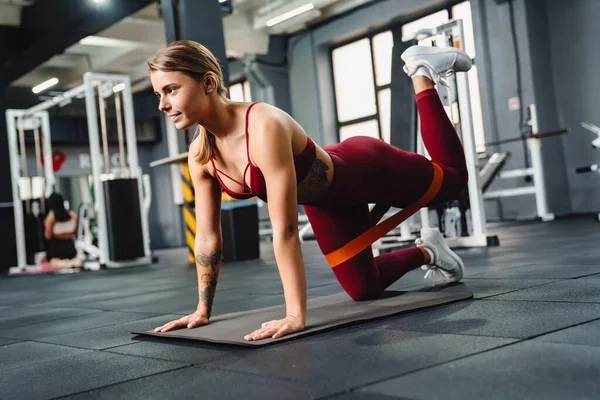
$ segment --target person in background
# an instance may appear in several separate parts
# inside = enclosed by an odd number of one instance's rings
[[[81,262],[77,257],[77,253],[74,241],[78,227],[78,218],[76,213],[66,208],[64,199],[59,193],[53,193],[47,200],[49,211],[45,219],[44,226],[44,236],[47,241],[46,259],[52,264],[57,266],[74,267],[81,267]]]

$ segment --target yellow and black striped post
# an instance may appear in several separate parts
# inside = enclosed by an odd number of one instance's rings
[[[183,162],[180,164],[181,168],[181,184],[184,202],[182,209],[184,222],[186,226],[186,240],[188,251],[188,259],[190,263],[195,263],[194,252],[194,246],[196,226],[194,194],[194,190],[189,169],[187,162]]]

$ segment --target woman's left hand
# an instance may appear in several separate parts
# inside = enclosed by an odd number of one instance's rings
[[[304,329],[305,323],[298,318],[290,315],[280,320],[274,320],[263,323],[261,328],[245,336],[244,339],[248,341],[259,340],[270,337],[275,339],[284,336],[284,335],[298,332]]]

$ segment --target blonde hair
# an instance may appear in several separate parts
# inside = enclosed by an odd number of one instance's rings
[[[183,73],[200,83],[209,71],[217,83],[217,93],[222,96],[228,97],[228,91],[225,85],[222,70],[218,60],[208,48],[196,42],[187,40],[183,40],[173,42],[158,51],[147,63],[150,71],[177,72]],[[198,124],[194,138],[199,137],[199,145],[200,149],[195,158],[200,164],[206,164],[218,153],[214,136],[203,127]]]

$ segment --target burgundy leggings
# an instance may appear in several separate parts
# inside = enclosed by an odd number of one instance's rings
[[[378,139],[362,136],[358,136],[324,148],[332,157],[334,164],[334,179],[323,202],[317,205],[303,206],[321,250],[325,255],[339,248],[373,226],[368,207],[369,203],[404,208],[418,200],[427,190],[433,178],[433,167],[430,160],[418,154],[401,150]],[[442,186],[432,204],[443,202],[456,197],[466,187],[468,176],[462,144],[444,109],[436,90],[428,89],[415,96],[420,117],[423,142],[432,160],[443,168],[444,176]],[[376,298],[389,286],[409,271],[423,265],[425,261],[422,251],[415,247],[388,253],[374,257],[371,247],[333,268],[336,277],[346,292],[356,301]]]

